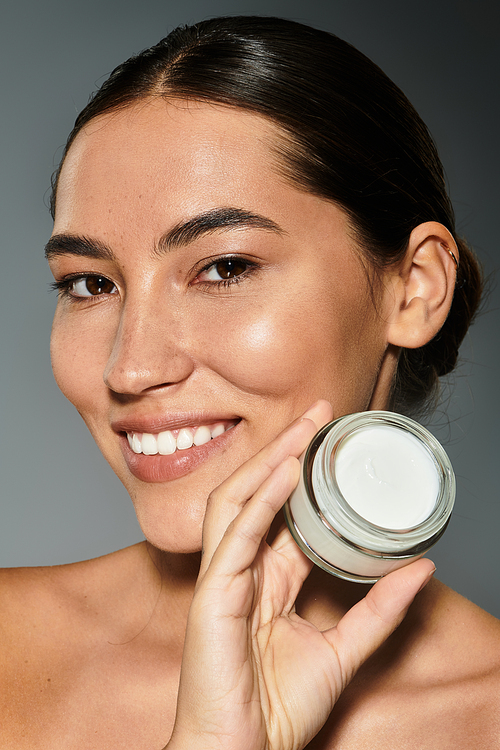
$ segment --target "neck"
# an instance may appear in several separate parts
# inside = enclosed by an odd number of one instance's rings
[[[146,540],[145,547],[156,574],[160,576],[161,580],[169,586],[173,586],[182,588],[193,589],[197,579],[201,560],[201,552],[196,552],[187,554],[183,553],[174,553],[158,549]]]
[[[186,618],[193,595],[198,575],[201,557],[201,553],[174,553],[161,550],[146,541],[144,545],[149,570],[148,577],[157,592],[160,586],[158,605],[164,612],[171,613],[173,607],[178,615]],[[304,584],[297,600],[297,612],[321,629],[334,625],[354,604],[365,596],[371,586],[348,582],[335,577],[314,566]],[[268,539],[272,539],[281,520],[277,521],[271,529]]]
[[[340,579],[314,566],[303,587],[297,600],[296,607],[297,613],[314,624],[318,629],[323,630],[336,625],[346,612],[366,595],[370,588],[369,585],[353,583]]]

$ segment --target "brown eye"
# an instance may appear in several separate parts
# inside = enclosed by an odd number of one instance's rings
[[[246,270],[247,264],[243,261],[236,259],[226,259],[228,260],[219,261],[215,267],[217,272],[222,279],[227,279],[232,278],[241,274]]]
[[[226,258],[218,261],[206,269],[201,275],[201,280],[215,282],[223,280],[229,280],[238,276],[244,273],[248,270],[249,264],[247,261],[237,258]]]
[[[73,281],[71,289],[72,294],[77,297],[85,297],[96,296],[104,294],[111,294],[115,292],[116,288],[113,282],[105,277],[97,275],[89,275]]]
[[[106,278],[101,276],[88,276],[86,282],[86,286],[88,291],[93,295],[104,294],[111,293],[114,288],[114,284]]]

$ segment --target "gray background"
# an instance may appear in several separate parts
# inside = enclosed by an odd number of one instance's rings
[[[142,539],[128,496],[102,459],[76,412],[57,391],[50,372],[48,341],[55,296],[47,292],[50,277],[41,253],[51,229],[46,203],[49,178],[77,112],[85,105],[90,92],[117,63],[156,41],[175,25],[221,14],[253,13],[285,16],[330,30],[356,45],[382,67],[408,95],[430,127],[443,158],[461,232],[474,244],[489,273],[499,266],[497,217],[499,212],[499,68],[500,26],[496,2],[445,0],[406,2],[399,0],[342,0],[295,2],[291,0],[142,0],[136,3],[129,0],[3,0],[0,39],[2,93],[1,102],[1,339],[2,491],[0,531],[0,564],[7,566],[63,563],[102,554]],[[446,401],[432,423],[451,455],[458,477],[458,503],[448,532],[433,552],[440,579],[500,617],[500,578],[498,480],[500,461],[498,375],[499,371],[499,291],[493,287],[485,313],[472,330],[465,345],[463,362],[446,393]]]

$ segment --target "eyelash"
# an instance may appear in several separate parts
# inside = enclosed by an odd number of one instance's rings
[[[228,288],[234,284],[238,284],[260,268],[259,264],[255,262],[238,255],[228,255],[211,260],[198,270],[194,269],[196,276],[192,284],[200,287],[208,291],[215,288],[218,290]],[[92,278],[110,282],[116,290],[116,288],[112,281],[101,274],[89,273],[84,273],[67,276],[63,279],[51,283],[50,288],[58,293],[60,297],[69,299],[73,302],[87,301],[115,293],[111,292],[85,296],[75,294],[72,289],[75,284],[80,281]],[[195,281],[199,276],[220,264],[232,262],[246,265],[246,269],[236,276],[230,278],[210,281]]]
[[[79,281],[90,279],[101,279],[105,282],[112,283],[115,290],[116,287],[111,280],[101,274],[91,273],[76,274],[68,276],[63,279],[50,284],[50,289],[56,291],[60,297],[66,298],[73,302],[77,302],[85,300],[87,301],[101,297],[109,294],[113,294],[115,292],[104,293],[93,295],[84,296],[75,294],[72,290],[73,285]]]
[[[260,265],[256,261],[250,260],[239,255],[227,255],[211,260],[198,270],[195,269],[196,276],[193,284],[210,291],[215,288],[218,290],[225,289],[235,284],[239,284],[254,273],[260,269]],[[231,278],[209,281],[196,280],[202,274],[217,266],[217,264],[229,263],[244,264],[246,267],[243,272]]]

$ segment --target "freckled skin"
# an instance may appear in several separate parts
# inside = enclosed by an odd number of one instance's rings
[[[52,336],[53,368],[60,387],[79,410],[108,461],[130,493],[149,544],[139,544],[94,560],[64,566],[0,570],[2,645],[0,680],[0,746],[23,749],[164,747],[182,710],[183,696],[200,696],[206,708],[215,694],[206,681],[222,679],[222,696],[229,695],[224,670],[236,653],[239,677],[253,630],[241,609],[226,616],[239,601],[253,603],[256,618],[284,596],[294,608],[264,622],[266,644],[271,621],[279,634],[271,650],[272,684],[276,668],[303,659],[313,632],[331,629],[366,592],[366,587],[336,579],[315,566],[300,589],[304,560],[286,533],[273,538],[282,560],[266,544],[258,565],[235,576],[223,566],[239,564],[252,539],[235,535],[236,523],[218,547],[206,576],[204,569],[236,509],[264,512],[267,530],[269,505],[260,500],[288,494],[284,459],[263,483],[261,473],[284,451],[297,456],[315,427],[306,421],[281,435],[274,447],[266,444],[319,397],[331,400],[334,415],[385,406],[399,346],[421,345],[440,329],[453,295],[455,271],[451,256],[431,238],[450,243],[441,226],[433,222],[413,230],[406,264],[385,276],[375,312],[363,267],[341,210],[282,181],[269,147],[278,132],[261,118],[233,109],[197,103],[152,101],[92,121],[76,139],[62,168],[54,232],[85,236],[95,247],[107,245],[114,259],[56,255],[50,261],[57,282],[70,275],[93,275],[93,297],[59,299]],[[496,747],[499,734],[499,627],[496,621],[435,581],[419,593],[403,623],[360,669],[318,735],[307,746],[313,750],[384,750],[388,747],[433,749]],[[140,481],[128,467],[116,420],[164,420],[191,411],[238,423],[193,471],[166,483]],[[165,254],[154,252],[162,234],[201,213],[225,206],[259,214],[282,229],[224,228]],[[312,686],[310,668],[289,683],[297,688],[293,720],[303,715],[307,725],[330,690]],[[237,283],[218,288],[213,271],[229,253],[245,270]],[[375,600],[357,612],[373,618],[352,651],[356,659],[384,618]],[[209,506],[200,579],[200,555],[174,553],[198,551],[209,492],[244,462]],[[380,582],[393,597],[408,596],[408,580],[391,577]],[[312,409],[316,425],[330,418],[329,406],[322,401]],[[191,713],[187,735],[169,747],[193,747]],[[218,720],[249,701],[232,699],[230,712],[221,711],[215,695]],[[213,746],[202,736],[208,723],[202,710],[198,747]],[[313,659],[324,674],[332,650]],[[344,631],[348,640],[361,632],[353,619]],[[301,617],[309,635],[299,643]],[[245,464],[264,445],[264,456]],[[260,485],[247,504],[249,485]],[[448,264],[448,287],[440,270]],[[224,586],[203,586],[211,578]],[[262,597],[252,589],[263,582]],[[72,288],[85,290],[82,278]]]
[[[56,279],[75,273],[100,273],[116,285],[118,293],[76,303],[61,298],[55,317],[52,340],[53,369],[59,386],[81,414],[107,460],[129,491],[146,537],[162,550],[187,551],[199,550],[203,517],[208,493],[318,398],[330,399],[336,416],[368,408],[387,345],[383,310],[374,311],[358,249],[349,235],[345,215],[333,204],[296,189],[279,176],[269,146],[277,132],[265,119],[234,109],[205,104],[152,101],[94,120],[79,134],[66,159],[59,183],[54,233],[80,234],[110,246],[117,260],[94,260],[72,256],[55,257],[51,264]],[[125,414],[153,415],[203,409],[234,415],[241,420],[231,444],[183,478],[159,485],[143,483],[130,474],[110,423]],[[202,236],[188,246],[160,255],[153,253],[160,236],[178,223],[209,209],[229,206],[255,212],[271,219],[283,230],[280,234],[259,228],[227,229]],[[198,283],[195,270],[205,259],[231,253],[256,261],[260,267],[231,286],[219,289]]]

